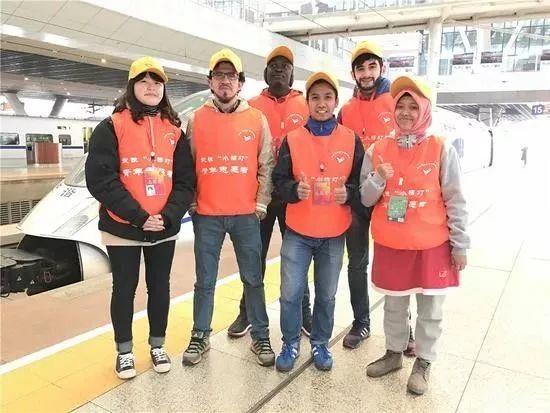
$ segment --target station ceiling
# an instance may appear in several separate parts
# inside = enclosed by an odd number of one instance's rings
[[[9,50],[2,48],[0,52],[0,61],[1,79],[0,86],[1,92],[18,92],[20,97],[50,98],[57,95],[64,96],[73,102],[101,104],[107,102],[111,104],[113,100],[121,94],[126,87],[128,71],[64,59],[19,51]],[[171,98],[178,99],[207,88],[205,83],[194,82],[170,77],[167,87],[167,92]]]

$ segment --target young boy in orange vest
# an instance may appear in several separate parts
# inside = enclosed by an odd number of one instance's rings
[[[276,368],[280,371],[291,371],[300,351],[301,303],[307,280],[307,274],[312,258],[314,263],[315,297],[312,328],[310,339],[314,364],[319,370],[331,370],[333,362],[332,355],[328,348],[328,343],[333,331],[335,298],[342,263],[345,233],[351,222],[351,204],[358,200],[358,179],[364,151],[360,140],[350,129],[338,124],[333,114],[338,102],[338,82],[330,73],[316,72],[306,81],[306,95],[310,116],[305,126],[290,132],[281,145],[278,162],[273,174],[273,182],[282,199],[287,203],[286,219],[287,229],[284,236],[281,253],[281,317],[280,321],[283,338],[282,350],[276,360]]]
[[[256,354],[258,363],[264,366],[273,366],[275,355],[270,345],[264,288],[261,273],[261,254],[260,221],[265,215],[271,196],[271,174],[274,162],[271,147],[271,137],[265,116],[258,110],[251,107],[238,95],[245,79],[241,59],[229,49],[222,49],[210,58],[208,80],[213,96],[189,118],[187,133],[195,163],[197,178],[197,198],[193,218],[196,271],[193,318],[194,324],[190,343],[183,355],[182,364],[193,365],[201,361],[203,353],[210,349],[209,340],[214,302],[214,294],[221,248],[226,234],[229,234],[234,247],[246,299],[247,312],[251,322],[252,351]]]
[[[261,94],[249,100],[249,105],[263,112],[267,119],[272,137],[272,146],[273,154],[276,159],[283,138],[291,131],[304,125],[309,115],[307,104],[302,92],[291,88],[293,82],[294,58],[292,51],[287,46],[279,46],[272,50],[266,59],[266,67],[264,71],[264,79],[268,86]],[[275,221],[277,219],[282,237],[286,229],[285,220],[286,205],[274,190],[265,218],[261,220],[260,225],[262,244],[262,276],[265,276],[266,264],[266,259]],[[233,337],[243,337],[251,326],[247,316],[244,293],[240,303],[240,312],[238,316],[228,329],[228,334]],[[310,334],[312,320],[309,295],[309,288],[306,287],[302,304],[302,313],[303,321],[302,330],[306,335]]]
[[[352,76],[356,83],[354,95],[342,108],[337,119],[343,125],[351,129],[361,137],[365,151],[376,141],[394,136],[393,105],[393,100],[389,92],[390,88],[390,81],[383,76],[383,56],[380,46],[372,41],[366,40],[357,44],[352,54]],[[370,318],[367,269],[369,261],[369,229],[371,208],[362,206],[354,208],[352,222],[346,234],[346,244],[348,255],[348,280],[350,292],[350,299],[354,317],[352,328],[344,338],[343,343],[344,347],[354,349],[360,346],[362,342],[370,336]],[[414,343],[411,329],[409,352],[414,355]]]

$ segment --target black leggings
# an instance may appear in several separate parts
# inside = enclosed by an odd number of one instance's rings
[[[149,337],[164,338],[167,325],[170,297],[169,279],[175,247],[175,241],[167,241],[151,246],[106,246],[110,260],[113,279],[113,288],[111,302],[111,317],[114,329],[116,343],[126,343],[132,341],[132,322],[134,310],[134,298],[139,279],[139,272],[142,248],[145,262],[145,274],[148,297],[147,308],[150,332]]]

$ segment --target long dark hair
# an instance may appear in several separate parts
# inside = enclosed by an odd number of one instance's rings
[[[140,102],[136,97],[134,91],[134,87],[135,83],[143,79],[148,74],[154,80],[158,82],[162,82],[164,86],[164,91],[162,99],[157,106],[162,119],[166,119],[175,126],[180,127],[181,125],[181,121],[169,102],[166,92],[166,86],[162,78],[154,72],[143,72],[134,78],[129,80],[127,86],[125,93],[115,101],[115,107],[113,113],[121,112],[126,109],[129,109],[133,120],[136,123],[145,117],[147,113],[149,113],[151,108]]]

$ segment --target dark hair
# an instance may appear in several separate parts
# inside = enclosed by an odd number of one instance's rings
[[[166,86],[162,78],[154,72],[144,72],[129,80],[127,85],[126,92],[115,101],[115,106],[113,113],[121,112],[126,109],[129,109],[133,120],[136,124],[139,120],[143,119],[148,111],[146,106],[137,99],[134,92],[134,87],[135,83],[143,79],[148,74],[154,80],[158,82],[162,82],[164,86],[164,92],[163,97],[157,106],[162,119],[167,119],[172,124],[177,127],[181,127],[181,121],[178,115],[172,107],[166,94]]]
[[[335,93],[336,98],[338,98],[338,92],[334,86],[324,79],[318,79],[307,89],[306,94],[306,100],[309,100],[310,91],[313,87],[314,86],[320,83],[324,83],[331,87],[331,88]]]
[[[380,57],[376,55],[369,53],[365,53],[360,55],[352,62],[352,70],[354,70],[357,66],[361,66],[364,62],[370,60],[374,60],[378,61],[381,69],[383,65],[383,59]]]

